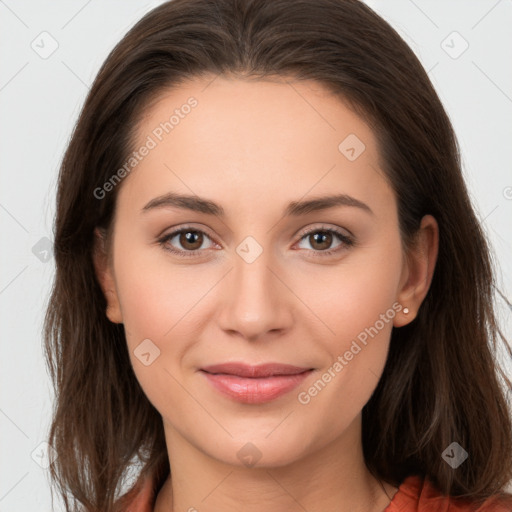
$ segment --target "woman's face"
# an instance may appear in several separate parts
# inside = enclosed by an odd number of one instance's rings
[[[124,324],[131,362],[144,392],[162,416],[166,432],[218,460],[233,464],[284,465],[321,449],[345,435],[359,420],[361,411],[375,389],[385,364],[392,327],[405,324],[414,314],[405,315],[408,271],[400,240],[395,197],[381,170],[375,136],[364,121],[316,82],[255,81],[233,80],[218,76],[215,80],[193,80],[165,93],[147,111],[139,126],[132,169],[119,186],[113,233],[113,266],[102,279],[109,302],[108,318]],[[207,374],[204,367],[233,362],[252,366],[267,363],[287,364],[306,370],[301,376],[285,377],[253,378]],[[328,196],[340,199],[321,209],[307,203]],[[188,200],[172,201],[171,196],[187,195]]]

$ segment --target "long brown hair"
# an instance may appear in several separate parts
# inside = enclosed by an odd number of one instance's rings
[[[111,324],[105,314],[106,302],[95,275],[92,257],[94,228],[110,228],[119,186],[100,199],[94,191],[108,181],[133,150],[135,129],[144,109],[163,89],[179,85],[182,80],[208,75],[230,74],[241,79],[281,76],[320,82],[345,101],[371,125],[379,141],[382,168],[397,197],[400,233],[405,247],[410,247],[423,215],[432,213],[439,225],[439,253],[432,284],[414,322],[392,332],[388,359],[377,389],[363,409],[363,450],[368,469],[377,477],[397,487],[409,475],[427,476],[444,494],[480,500],[499,493],[512,477],[512,425],[503,387],[512,385],[494,359],[498,340],[506,341],[499,329],[494,310],[495,264],[464,184],[456,139],[451,124],[427,75],[413,52],[391,26],[358,0],[172,0],[153,9],[130,30],[109,55],[98,74],[87,97],[61,165],[58,188],[55,227],[56,274],[45,322],[45,355],[57,396],[48,440],[58,454],[49,471],[68,510],[107,511],[122,510],[123,501],[118,499],[124,476],[134,461],[140,464],[132,489],[139,488],[144,477],[152,474],[159,486],[169,476],[169,466],[161,416],[144,395],[131,366],[122,325]],[[469,459],[454,470],[440,454],[455,440],[469,453]]]

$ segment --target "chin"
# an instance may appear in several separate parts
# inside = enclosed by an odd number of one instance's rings
[[[203,447],[203,452],[209,456],[229,465],[244,468],[274,468],[286,466],[294,463],[308,455],[308,449],[311,445],[305,438],[297,433],[292,435],[284,430],[279,435],[276,431],[268,436],[268,430],[263,430],[259,432],[222,440],[215,444],[212,451],[212,445]],[[292,438],[297,442],[289,443]]]

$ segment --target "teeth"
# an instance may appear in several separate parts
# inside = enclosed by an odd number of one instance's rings
[[[225,373],[219,372],[214,372],[216,373],[206,371],[204,372],[214,375],[222,375],[233,376],[242,378],[261,379],[269,378],[273,377],[286,376],[298,375],[311,371],[311,369],[308,369],[301,372],[293,373],[294,374],[282,373],[277,373],[268,375],[256,376],[246,376],[234,374]]]

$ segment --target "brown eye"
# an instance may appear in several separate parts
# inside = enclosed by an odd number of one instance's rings
[[[329,249],[333,239],[332,233],[325,231],[318,231],[313,234],[309,235],[309,239],[312,247],[318,250],[324,250]]]
[[[207,234],[200,230],[185,227],[170,233],[161,238],[159,242],[165,250],[180,256],[195,256],[202,252],[205,252],[204,242],[211,239]]]
[[[304,247],[312,254],[320,257],[334,255],[334,253],[339,253],[350,248],[355,242],[351,236],[345,234],[340,230],[332,228],[317,228],[304,233],[303,233],[299,243],[307,242],[311,248]],[[338,243],[333,248],[333,244],[336,239],[338,239]]]
[[[195,250],[199,249],[202,245],[203,241],[203,234],[198,231],[189,230],[185,230],[187,231],[182,231],[179,235],[179,242],[183,248],[191,250]]]

